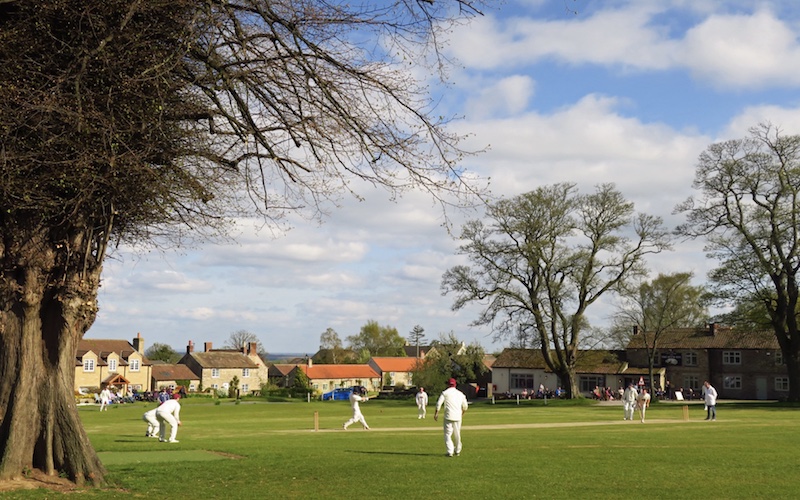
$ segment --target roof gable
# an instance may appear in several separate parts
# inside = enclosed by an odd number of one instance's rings
[[[221,351],[214,350],[210,351],[197,353],[190,353],[186,355],[192,358],[203,368],[218,368],[222,369],[229,368],[245,368],[256,369],[260,366],[257,364],[246,355],[238,351]]]
[[[188,366],[180,364],[160,364],[152,366],[152,378],[157,381],[170,380],[199,380],[199,378]]]
[[[418,358],[412,357],[413,358],[405,357],[374,357],[370,360],[383,372],[411,372],[417,369],[418,365],[422,362]]]

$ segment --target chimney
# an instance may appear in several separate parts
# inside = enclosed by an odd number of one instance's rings
[[[144,352],[144,340],[141,336],[141,332],[137,332],[137,337],[133,339],[133,340],[132,344],[134,348],[139,354],[143,354]]]
[[[208,352],[212,350],[212,342],[205,342],[204,345],[204,352]]]
[[[311,358],[306,355],[306,363],[308,368],[310,368],[313,366],[313,362]]]
[[[633,328],[633,335],[638,335],[639,333],[639,327],[638,325],[634,325]]]
[[[710,323],[709,326],[710,335],[713,336],[715,335],[717,328],[717,324],[715,323]]]
[[[190,354],[194,352],[194,345],[192,341],[190,339],[189,341],[186,350],[187,354]]]
[[[248,345],[247,355],[257,355],[258,351],[257,346],[257,342],[250,342]]]

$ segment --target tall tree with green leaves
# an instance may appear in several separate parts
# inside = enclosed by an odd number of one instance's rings
[[[721,265],[709,274],[714,294],[728,304],[758,303],[769,318],[769,323],[781,348],[787,368],[789,381],[789,399],[800,402],[800,303],[800,184],[800,135],[786,135],[770,124],[761,124],[751,129],[748,137],[712,144],[699,156],[693,187],[700,193],[678,206],[677,210],[685,213],[688,221],[678,229],[683,235],[705,238],[709,256],[718,260]]]
[[[448,380],[453,377],[461,384],[475,382],[479,376],[488,370],[484,363],[485,351],[477,342],[466,344],[458,339],[454,332],[446,334],[441,334],[438,340],[431,343],[434,348],[428,356],[419,363],[413,375],[414,384],[418,387],[425,387],[429,393],[434,394],[446,389]]]
[[[314,356],[314,362],[325,364],[340,364],[357,363],[357,354],[350,350],[344,348],[342,341],[337,332],[332,328],[328,328],[320,336],[320,352]]]
[[[148,348],[147,348],[144,354],[150,361],[155,360],[162,361],[166,363],[173,364],[180,360],[181,355],[169,345],[161,343],[154,343]]]
[[[366,325],[361,327],[359,334],[350,336],[346,339],[351,349],[356,352],[361,352],[366,351],[371,356],[405,356],[404,348],[406,341],[398,332],[396,328],[389,326],[380,326],[377,321],[369,320]]]
[[[709,317],[708,306],[710,298],[704,286],[692,286],[692,273],[675,273],[673,274],[660,274],[652,280],[642,282],[635,286],[625,288],[620,294],[620,302],[615,315],[615,326],[627,334],[622,339],[626,346],[635,326],[642,337],[648,360],[650,387],[655,387],[654,368],[660,339],[665,332],[678,328],[692,328],[704,326]]]
[[[611,184],[600,185],[591,194],[579,194],[573,184],[562,182],[492,204],[487,209],[487,222],[474,219],[462,228],[460,254],[466,256],[472,265],[455,266],[444,273],[442,280],[442,291],[456,295],[452,309],[457,310],[471,303],[485,304],[484,308],[474,325],[492,325],[497,338],[517,338],[521,331],[527,334],[541,350],[548,366],[560,379],[569,397],[580,397],[575,366],[583,335],[589,325],[585,312],[603,296],[619,288],[627,281],[645,274],[645,256],[670,248],[670,237],[658,217],[635,213],[634,208]]]
[[[172,246],[194,237],[224,236],[231,220],[252,215],[278,225],[289,212],[319,218],[342,193],[357,193],[358,182],[387,188],[391,196],[414,187],[430,193],[444,208],[464,194],[474,194],[473,186],[462,181],[460,137],[450,132],[426,87],[427,73],[447,67],[439,49],[450,24],[478,14],[479,0],[329,2],[321,0],[241,0],[237,1],[1,0],[0,13],[0,311],[0,480],[20,478],[27,469],[67,477],[78,483],[104,484],[105,471],[84,431],[72,397],[76,345],[95,320],[102,267],[108,252],[119,244]]]

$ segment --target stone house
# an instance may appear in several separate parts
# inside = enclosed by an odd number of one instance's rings
[[[708,380],[718,391],[720,398],[731,399],[782,399],[788,396],[789,384],[787,368],[774,332],[766,331],[756,332],[738,330],[734,328],[711,324],[704,328],[671,330],[660,333],[655,341],[655,366],[665,371],[665,388],[668,380],[673,390],[684,389],[685,393],[690,389],[698,395],[704,381]],[[646,346],[654,347],[654,333],[635,330],[627,347],[627,357],[630,365],[647,366],[648,362]]]
[[[81,339],[78,344],[76,355],[74,388],[76,392],[92,393],[108,387],[118,394],[126,395],[134,390],[141,391],[147,391],[151,389],[151,364],[144,355],[144,339],[138,333],[131,343],[124,340],[98,339]]]
[[[205,390],[213,389],[227,391],[235,376],[239,382],[239,391],[242,396],[260,390],[262,384],[268,381],[268,367],[258,355],[256,342],[252,342],[240,349],[212,349],[212,342],[204,342],[204,352],[195,352],[193,342],[189,341],[185,355],[179,360],[177,364],[185,365],[200,379],[200,389]]]

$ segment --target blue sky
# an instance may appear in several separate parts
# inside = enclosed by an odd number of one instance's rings
[[[457,132],[472,134],[462,146],[476,150],[488,147],[488,152],[465,160],[465,169],[490,179],[495,196],[513,196],[554,182],[575,181],[584,192],[601,182],[613,182],[639,210],[663,217],[670,227],[682,221],[672,213],[675,205],[693,193],[691,188],[697,156],[712,142],[745,136],[749,128],[767,120],[790,134],[800,133],[800,4],[794,1],[636,0],[627,1],[511,0],[452,33],[447,52],[461,63],[451,71],[451,87],[440,89],[442,110],[465,117],[452,125]],[[458,244],[442,226],[442,211],[423,193],[410,193],[393,202],[382,189],[362,188],[363,202],[347,198],[320,224],[298,220],[286,233],[259,227],[255,221],[239,220],[237,241],[163,253],[138,253],[122,247],[107,261],[100,296],[100,313],[87,338],[131,338],[140,332],[148,344],[162,342],[182,351],[189,340],[221,346],[233,331],[246,330],[256,334],[269,352],[314,353],[321,333],[330,326],[344,339],[370,320],[394,327],[405,337],[415,325],[422,325],[429,340],[451,331],[467,342],[480,342],[489,352],[500,350],[506,342],[493,342],[490,329],[469,327],[479,312],[477,307],[451,312],[452,297],[440,296],[440,279],[445,269],[463,262],[455,252]],[[649,261],[653,273],[693,271],[699,285],[715,263],[705,260],[701,242],[683,242]],[[610,296],[592,312],[592,325],[604,326],[614,305]],[[455,227],[474,214],[450,213]]]

